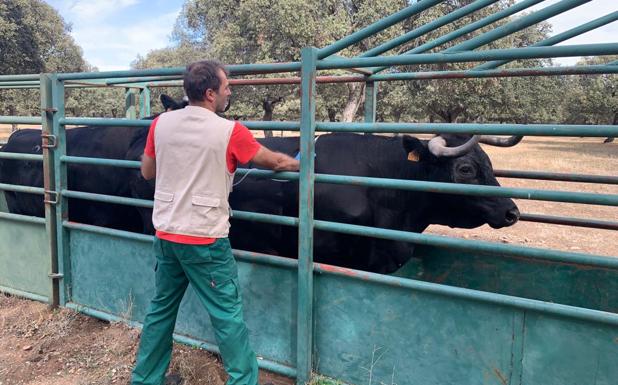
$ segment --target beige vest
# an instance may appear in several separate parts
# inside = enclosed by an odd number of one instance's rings
[[[155,130],[156,184],[153,214],[153,224],[157,230],[176,234],[215,238],[223,238],[228,236],[230,211],[228,197],[231,190],[234,175],[227,170],[226,153],[235,122],[220,117],[213,112],[202,107],[188,106],[183,109],[160,114]]]

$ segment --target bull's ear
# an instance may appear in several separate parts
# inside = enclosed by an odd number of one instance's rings
[[[407,156],[408,161],[414,162],[418,162],[422,160],[426,160],[430,155],[430,154],[425,143],[417,138],[405,135],[403,137],[403,147],[405,152]]]
[[[169,96],[165,94],[161,94],[160,99],[164,109],[165,112],[169,109],[173,109],[171,110],[177,109],[177,104],[175,100]]]

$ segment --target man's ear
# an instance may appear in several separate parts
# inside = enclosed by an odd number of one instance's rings
[[[215,100],[215,91],[209,88],[205,91],[204,96],[205,100],[211,102]]]
[[[427,148],[426,143],[422,141],[417,138],[405,135],[403,137],[403,148],[406,154],[408,161],[415,162],[424,161],[429,159],[431,155]]]

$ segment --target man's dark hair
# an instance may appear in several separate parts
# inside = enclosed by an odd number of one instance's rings
[[[225,68],[220,62],[212,60],[205,60],[192,63],[187,66],[183,76],[184,84],[184,90],[190,101],[203,101],[206,90],[211,89],[218,91],[221,84],[221,80],[219,77],[219,70],[222,70],[227,76],[227,72]]]

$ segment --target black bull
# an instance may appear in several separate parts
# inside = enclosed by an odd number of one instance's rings
[[[486,223],[495,228],[510,226],[518,220],[519,213],[511,198],[481,197],[398,190],[348,185],[317,184],[315,188],[315,219],[415,232],[419,233],[432,223],[462,228],[474,228]],[[468,147],[463,154],[435,154],[428,142],[407,136],[389,138],[371,135],[331,134],[321,136],[316,143],[315,173],[487,185],[498,186],[489,158],[479,145],[462,136],[440,136],[449,149],[467,143]],[[382,273],[394,272],[412,256],[413,245],[409,243],[317,231],[314,237],[314,261]],[[140,160],[146,139],[147,128],[112,127],[95,129],[86,127],[67,131],[67,151],[69,155],[118,159]],[[298,182],[286,182],[256,178],[250,175],[234,187],[230,200],[233,209],[289,216],[298,216]],[[148,199],[153,199],[153,183],[145,181],[136,169],[120,169],[101,166],[69,165],[69,189],[97,193]],[[297,253],[297,229],[292,227],[232,220],[231,240],[235,248],[292,257]],[[70,220],[134,231],[153,232],[150,216],[151,210],[71,199],[69,205]],[[42,186],[41,166],[31,162],[0,160],[0,182]],[[42,196],[7,192],[7,201],[10,211],[16,213],[43,216]],[[13,152],[40,153],[40,130],[23,130],[12,136],[3,151]],[[298,138],[265,138],[260,142],[273,150],[295,155],[299,147]]]

